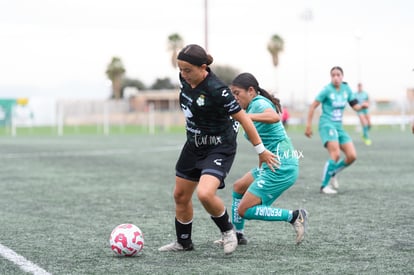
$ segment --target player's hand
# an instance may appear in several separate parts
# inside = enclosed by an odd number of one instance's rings
[[[312,129],[311,127],[307,126],[305,131],[305,135],[309,138],[311,138],[313,134]]]
[[[259,154],[259,167],[261,167],[262,163],[266,163],[268,166],[273,172],[280,167],[280,162],[279,157],[268,150],[266,149],[263,153]]]

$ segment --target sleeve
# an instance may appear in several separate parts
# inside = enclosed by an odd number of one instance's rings
[[[229,88],[223,88],[217,95],[219,104],[224,107],[224,108],[230,116],[231,115],[237,113],[240,111],[241,111],[241,107],[237,101],[234,97]]]
[[[326,87],[321,91],[320,92],[316,97],[315,100],[320,102],[324,102],[326,98],[327,94],[327,89]]]
[[[275,107],[267,101],[264,99],[258,99],[253,106],[252,111],[251,109],[250,113],[263,113],[264,111],[265,110],[271,108],[274,110],[275,110]]]

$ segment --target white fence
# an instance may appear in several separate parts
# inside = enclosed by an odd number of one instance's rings
[[[171,126],[178,125],[184,125],[185,121],[184,117],[179,107],[173,104],[167,109],[160,110],[156,108],[154,104],[148,104],[141,110],[136,110],[128,100],[55,100],[47,99],[43,100],[37,99],[32,101],[24,108],[15,108],[10,128],[11,135],[16,135],[16,128],[24,127],[43,126],[49,126],[56,127],[56,133],[64,136],[65,126],[71,126],[96,125],[97,132],[108,135],[112,126],[139,125],[147,128],[150,133],[154,133],[156,127],[168,130]],[[403,131],[414,121],[414,110],[409,106],[396,107],[381,114],[378,110],[372,113],[372,125],[395,125],[400,126]],[[299,112],[291,109],[292,116],[288,124],[303,124],[306,116],[304,111]],[[360,124],[358,118],[353,111],[347,110],[344,117],[344,124],[356,125]]]

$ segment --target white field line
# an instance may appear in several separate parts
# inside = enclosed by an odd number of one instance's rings
[[[22,270],[26,272],[35,274],[36,275],[50,275],[52,274],[48,272],[40,267],[29,261],[23,257],[7,247],[0,244],[0,255],[6,259],[14,263]]]
[[[181,146],[173,145],[175,146],[165,146],[159,147],[147,148],[143,150],[123,149],[118,149],[96,150],[74,151],[63,151],[41,152],[33,152],[29,153],[25,152],[21,153],[8,153],[0,154],[0,159],[11,159],[32,158],[55,157],[77,157],[100,156],[126,154],[137,154],[142,153],[161,152],[181,150]]]

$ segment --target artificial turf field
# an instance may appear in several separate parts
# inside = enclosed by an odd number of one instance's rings
[[[276,207],[289,209],[306,208],[309,213],[309,225],[305,241],[298,247],[294,242],[295,234],[290,224],[280,222],[246,221],[245,232],[249,240],[248,246],[239,246],[232,255],[225,256],[221,248],[212,243],[221,236],[217,228],[194,195],[193,241],[196,251],[181,253],[160,253],[157,248],[175,239],[173,190],[174,182],[174,166],[185,137],[184,133],[94,135],[75,134],[59,137],[52,135],[25,135],[14,137],[0,136],[0,274],[26,274],[20,265],[1,256],[5,246],[36,266],[52,274],[414,274],[414,135],[407,131],[402,133],[398,128],[374,128],[371,133],[373,144],[367,148],[353,128],[349,129],[358,153],[358,160],[339,175],[340,190],[338,195],[321,195],[319,191],[320,179],[327,152],[322,146],[315,126],[313,139],[307,139],[299,128],[289,128],[288,132],[297,150],[304,154],[300,161],[300,175],[298,181],[275,202]],[[133,223],[140,227],[145,237],[145,246],[141,257],[124,258],[116,257],[109,247],[109,234],[115,226],[122,223]],[[258,163],[251,145],[239,134],[239,148],[233,167],[226,181],[226,189],[217,191],[230,210],[232,182]]]

